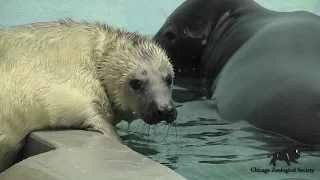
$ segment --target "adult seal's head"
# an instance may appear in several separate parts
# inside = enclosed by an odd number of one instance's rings
[[[173,11],[153,38],[157,42],[166,50],[176,71],[176,77],[185,74],[190,74],[190,72],[199,72],[202,70],[199,70],[201,61],[210,37],[211,32],[215,30],[215,36],[219,36],[226,31],[226,28],[233,23],[236,17],[255,10],[261,7],[252,0],[187,0]]]
[[[167,18],[166,22],[162,25],[161,29],[157,32],[153,39],[157,42],[166,50],[168,54],[171,59],[175,69],[182,69],[177,71],[178,73],[182,71],[184,72],[192,69],[198,67],[198,60],[201,55],[211,29],[213,21],[213,15],[212,11],[214,3],[211,3],[214,1],[200,0],[188,0],[183,3]]]

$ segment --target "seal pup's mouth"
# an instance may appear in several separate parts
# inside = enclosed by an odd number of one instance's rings
[[[145,113],[142,113],[142,119],[146,124],[151,125],[157,124],[163,121],[167,122],[168,123],[173,123],[177,118],[178,113],[176,108],[172,101],[170,103],[165,105],[159,106],[154,103],[153,103],[147,108],[146,109]]]
[[[176,120],[177,116],[178,115],[173,116],[172,118],[166,119],[161,119],[157,118],[159,119],[154,118],[148,119],[143,119],[143,120],[146,124],[151,125],[157,124],[163,121],[170,124],[174,122]]]

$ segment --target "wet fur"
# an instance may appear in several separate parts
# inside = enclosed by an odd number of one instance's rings
[[[0,144],[0,172],[12,165],[16,155],[23,145],[25,137],[32,131],[48,128],[71,128],[88,129],[100,132],[109,137],[121,141],[113,126],[122,120],[130,121],[139,118],[132,113],[138,104],[129,104],[126,93],[128,77],[136,76],[138,71],[142,68],[152,71],[166,71],[173,73],[172,67],[164,51],[146,37],[133,33],[127,32],[98,23],[76,22],[70,19],[66,19],[53,22],[36,23],[13,27],[0,30]]]

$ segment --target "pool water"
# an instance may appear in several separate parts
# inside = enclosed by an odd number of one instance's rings
[[[152,126],[148,126],[139,120],[133,122],[128,130],[128,125],[124,122],[118,125],[118,131],[125,143],[134,150],[172,169],[186,178],[192,180],[209,180],[216,179],[221,180],[225,179],[232,180],[245,180],[268,179],[272,180],[279,179],[320,179],[320,154],[317,147],[312,148],[299,145],[292,141],[282,136],[259,130],[255,128],[245,121],[226,122],[217,114],[215,109],[214,100],[207,100],[199,95],[196,91],[175,87],[173,91],[173,98],[175,101],[179,111],[178,119],[175,125],[160,124]],[[298,163],[291,163],[290,167],[283,161],[278,160],[274,171],[272,165],[268,165],[272,157],[266,157],[273,153],[292,146],[298,146],[301,151],[301,157],[297,159]]]

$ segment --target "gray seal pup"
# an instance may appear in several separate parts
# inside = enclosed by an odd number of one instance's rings
[[[0,172],[11,166],[18,152],[24,144],[25,137],[31,132],[38,130],[50,128],[71,128],[86,129],[99,132],[121,143],[121,140],[113,127],[122,120],[129,122],[140,117],[145,123],[152,125],[164,121],[171,123],[177,118],[177,110],[171,98],[174,70],[164,50],[151,40],[144,36],[108,26],[104,24],[81,21],[77,22],[70,19],[65,19],[52,22],[41,22],[11,27],[0,30]]]

